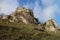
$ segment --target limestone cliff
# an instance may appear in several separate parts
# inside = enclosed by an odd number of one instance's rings
[[[33,14],[32,10],[24,8],[24,7],[21,8],[17,7],[15,11],[10,15],[6,15],[2,17],[2,19],[7,21],[10,22],[21,23],[21,22],[27,24],[36,24],[34,25],[38,24],[36,25],[40,24],[42,26],[40,28],[36,27],[35,29],[44,31],[44,30],[48,31],[57,32],[58,31],[58,27],[56,22],[54,22],[56,21],[52,19],[50,20],[49,20],[43,24],[42,24],[37,21],[39,20],[35,18]]]
[[[22,8],[17,7],[15,11],[10,15],[3,16],[2,19],[6,19],[9,20],[10,18],[10,23],[12,19],[13,22],[22,22],[26,24],[38,24],[38,20],[33,16],[33,14],[32,10],[28,9],[22,7]]]
[[[49,20],[43,24],[44,29],[48,31],[53,31],[54,32],[58,31],[58,26],[55,20],[54,19],[50,19],[52,20]]]

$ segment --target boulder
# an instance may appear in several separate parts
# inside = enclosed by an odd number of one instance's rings
[[[49,20],[43,24],[43,27],[46,31],[57,32],[58,28],[57,24],[54,19],[50,19],[52,20]]]
[[[6,15],[1,18],[3,19],[8,19],[8,16]]]

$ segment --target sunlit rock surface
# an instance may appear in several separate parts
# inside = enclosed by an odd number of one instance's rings
[[[10,15],[4,16],[3,15],[2,19],[9,19],[13,20],[15,22],[22,22],[26,24],[38,24],[38,20],[34,17],[32,10],[24,8],[24,7],[21,8],[17,7],[15,11]],[[8,17],[10,16],[10,18]]]
[[[50,31],[56,32],[58,30],[58,26],[55,20],[53,19],[49,20],[48,21],[44,23],[44,26],[45,30]]]

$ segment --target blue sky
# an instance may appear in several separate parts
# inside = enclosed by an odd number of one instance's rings
[[[17,7],[23,7],[27,8],[32,9],[35,17],[41,22],[45,22],[50,19],[55,19],[59,27],[60,25],[60,0],[0,0],[0,15],[2,13],[6,15],[8,15],[12,13],[16,8]]]

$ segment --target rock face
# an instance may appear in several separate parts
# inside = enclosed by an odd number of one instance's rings
[[[38,24],[38,20],[33,16],[33,14],[32,10],[24,8],[19,8],[17,7],[15,11],[11,16],[12,16],[14,21],[18,22],[22,22],[26,24],[30,24],[28,23],[34,24]]]
[[[3,19],[8,19],[8,16],[6,15],[1,18]]]
[[[33,14],[32,10],[24,8],[25,7],[19,8],[18,6],[15,11],[9,16],[11,16],[13,21],[16,22],[22,22],[26,24],[38,24],[38,20],[33,16]],[[3,19],[9,19],[8,16],[3,16],[2,20]]]
[[[3,16],[2,19],[10,20],[8,21],[11,22],[15,22],[20,23],[21,22],[27,24],[33,24],[37,25],[35,24],[39,25],[40,24],[41,26],[41,28],[36,28],[34,29],[43,31],[45,30],[48,31],[57,32],[58,31],[58,27],[56,22],[54,22],[56,21],[52,19],[50,20],[49,20],[42,25],[41,25],[38,21],[34,16],[32,10],[24,8],[24,7],[21,8],[17,7],[15,11],[10,15]]]
[[[45,25],[43,26],[45,30],[55,32],[58,30],[57,22],[56,24],[55,20],[51,19],[52,20],[49,20],[43,24]]]

